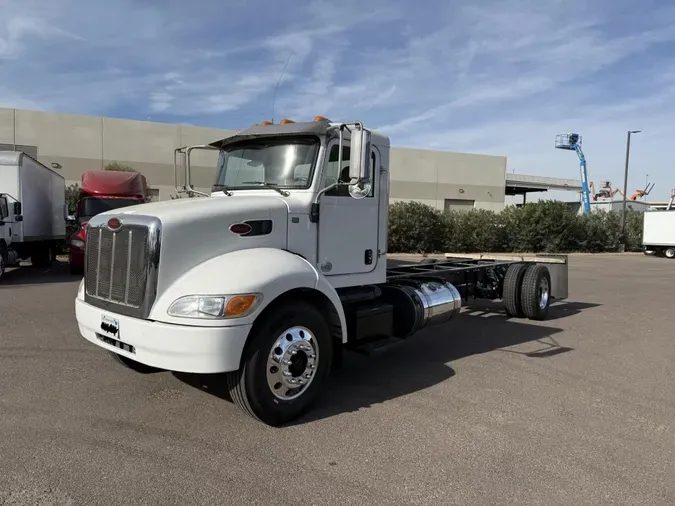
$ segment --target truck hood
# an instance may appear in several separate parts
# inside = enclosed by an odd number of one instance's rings
[[[90,226],[106,222],[113,217],[119,217],[124,223],[124,217],[130,215],[157,217],[161,223],[161,245],[158,286],[158,295],[175,280],[180,277],[193,267],[205,261],[232,251],[261,247],[269,247],[283,249],[287,248],[288,206],[284,200],[275,196],[234,196],[222,197],[179,199],[138,205],[103,212],[90,220]],[[260,233],[256,233],[244,237],[230,231],[230,225],[256,220],[270,220],[272,227]]]

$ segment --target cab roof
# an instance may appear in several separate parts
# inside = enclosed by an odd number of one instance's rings
[[[263,125],[254,125],[248,128],[242,129],[227,137],[220,139],[209,144],[212,147],[221,149],[226,146],[237,142],[262,137],[279,137],[293,135],[324,135],[335,125],[327,120],[322,121]]]

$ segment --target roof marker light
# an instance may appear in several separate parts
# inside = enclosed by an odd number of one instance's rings
[[[280,124],[290,124],[295,123],[294,121],[287,118],[285,118],[281,120]]]

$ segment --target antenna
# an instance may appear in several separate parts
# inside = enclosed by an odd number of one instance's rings
[[[288,57],[280,75],[276,86],[274,92],[273,102],[272,107],[273,107],[272,116],[272,123],[274,122],[275,108],[276,97],[279,86],[284,74],[288,64],[293,54],[292,52],[291,52]]]

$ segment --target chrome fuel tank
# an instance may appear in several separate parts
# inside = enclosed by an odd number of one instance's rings
[[[406,337],[426,327],[443,324],[450,320],[460,311],[462,303],[461,294],[455,286],[445,280],[434,278],[410,278],[388,283],[382,287],[383,298],[394,306],[394,336],[399,337]]]

